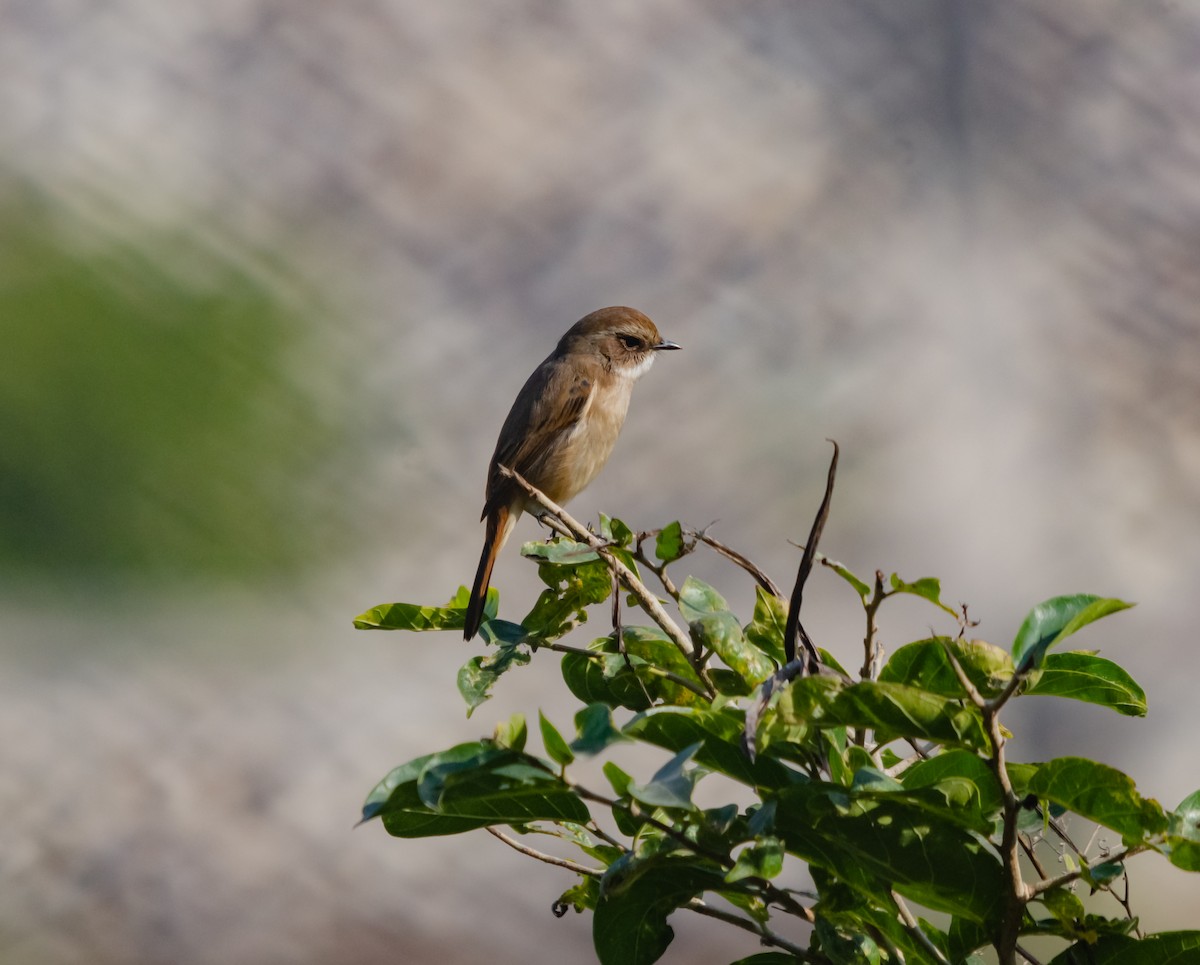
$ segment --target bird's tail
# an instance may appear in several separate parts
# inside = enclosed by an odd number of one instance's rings
[[[464,639],[470,641],[477,632],[483,620],[485,602],[495,561],[516,522],[519,512],[514,514],[508,507],[503,505],[485,514],[486,532],[484,544],[469,602],[466,610],[464,628]]]

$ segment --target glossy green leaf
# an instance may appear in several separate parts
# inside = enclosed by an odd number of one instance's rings
[[[633,782],[628,785],[627,793],[636,800],[652,807],[687,809],[693,808],[691,797],[695,784],[701,772],[687,766],[702,744],[696,743],[685,748],[675,755],[654,774],[650,781],[644,784]]]
[[[1171,863],[1186,871],[1200,871],[1200,790],[1190,795],[1171,813],[1167,839],[1167,852]]]
[[[952,749],[917,763],[904,772],[901,783],[913,802],[958,824],[986,835],[990,833],[1003,805],[1003,794],[988,764],[976,754],[966,750]]]
[[[1114,662],[1090,653],[1072,651],[1046,654],[1040,673],[1025,692],[1029,694],[1070,698],[1108,707],[1126,716],[1146,716],[1147,706],[1144,692],[1126,671]]]
[[[880,741],[902,737],[928,740],[944,744],[962,744],[979,750],[989,746],[978,710],[972,705],[949,705],[944,697],[904,684],[873,681],[864,681],[846,687],[836,696],[824,715],[823,722],[877,729]]]
[[[684,542],[681,525],[678,521],[674,521],[661,529],[656,538],[655,545],[655,556],[664,563],[669,563],[683,556]]]
[[[642,862],[627,860],[614,863],[602,881],[601,893],[593,919],[593,944],[601,965],[649,965],[660,958],[675,936],[666,919],[672,912],[706,890],[721,885],[721,874],[697,859],[657,856]]]
[[[559,564],[574,565],[599,560],[598,554],[586,543],[555,535],[550,541],[532,541],[522,544],[520,554],[527,558],[536,559]]]
[[[531,658],[528,648],[521,644],[503,644],[494,653],[475,656],[460,668],[457,678],[458,689],[467,705],[469,717],[477,707],[490,698],[490,690],[500,676],[514,666],[528,664]]]
[[[1132,843],[1141,842],[1146,836],[1160,834],[1167,830],[1168,821],[1160,805],[1151,799],[1142,798],[1129,777],[1116,769],[1084,758],[1064,757],[1041,764],[1028,783],[1028,791],[1121,834],[1123,839]]]
[[[819,553],[817,555],[823,565],[830,569],[847,582],[864,601],[871,595],[871,586],[858,577],[842,564]]]
[[[628,796],[628,788],[633,778],[612,761],[607,761],[602,767],[602,771],[619,799]]]
[[[725,882],[732,883],[750,877],[770,880],[782,872],[784,857],[784,849],[781,841],[773,837],[763,837],[742,849],[738,854],[734,867],[725,876]]]
[[[507,722],[497,724],[494,734],[493,739],[498,746],[517,751],[523,751],[526,743],[528,733],[526,721],[524,715],[518,712],[513,714]]]
[[[530,612],[523,618],[522,625],[531,637],[552,640],[562,635],[579,623],[587,621],[587,608],[607,599],[612,589],[612,577],[605,563],[597,559],[572,565],[543,561],[538,568],[539,576],[549,588],[541,593]]]
[[[442,814],[431,808],[421,798],[418,788],[422,776],[428,767],[458,761],[474,761],[491,752],[489,745],[483,742],[468,742],[437,754],[425,755],[393,770],[372,790],[363,808],[363,821],[376,816],[381,817],[386,831],[394,836],[409,838],[449,835],[473,830],[488,825],[487,819]]]
[[[1200,931],[1177,931],[1148,935],[1141,941],[1129,936],[1107,935],[1092,943],[1079,941],[1056,956],[1048,965],[1196,965],[1200,960]]]
[[[785,655],[784,646],[784,637],[787,614],[787,603],[756,585],[756,600],[751,622],[745,628],[746,639],[778,664],[783,664]]]
[[[610,651],[608,639],[600,639],[588,648],[598,655],[593,657],[570,653],[563,655],[561,669],[564,681],[573,695],[587,704],[602,703],[610,707],[623,707],[634,710],[641,710],[651,706],[653,690],[640,683],[631,663],[642,658],[632,658],[627,662],[624,656]]]
[[[952,616],[957,617],[957,611],[943,603],[940,598],[940,580],[931,577],[923,578],[911,583],[901,580],[898,575],[893,573],[890,578],[890,587],[892,593],[903,593],[915,595],[925,599]]]
[[[599,901],[600,889],[599,882],[595,877],[583,876],[579,882],[562,893],[554,905],[555,913],[561,917],[569,908],[578,913],[589,910],[594,910]]]
[[[696,708],[666,707],[652,709],[636,716],[624,726],[623,732],[630,737],[676,752],[697,744],[696,761],[708,769],[720,772],[747,785],[772,788],[786,786],[803,778],[777,760],[761,756],[752,761],[741,749],[741,721],[734,713]]]
[[[1131,604],[1115,599],[1082,594],[1056,597],[1046,601],[1033,608],[1027,616],[1015,639],[1012,650],[1014,664],[1020,667],[1038,667],[1050,647],[1090,623],[1112,613],[1128,608]]]
[[[906,801],[880,798],[854,803],[842,787],[812,783],[791,786],[776,795],[775,831],[785,842],[788,851],[841,877],[851,887],[886,903],[891,888],[927,907],[981,922],[992,921],[1001,907],[1001,866],[993,851],[972,832],[949,823]]]
[[[353,624],[356,629],[398,630],[420,631],[437,630],[463,630],[465,611],[469,598],[469,592],[466,587],[460,587],[455,596],[444,606],[424,606],[401,603],[378,605],[354,618]],[[493,619],[498,611],[498,591],[494,587],[489,589],[484,605],[484,620]]]
[[[613,547],[627,548],[633,543],[635,535],[632,529],[620,519],[615,517],[609,517],[602,513],[600,517],[600,535]]]
[[[544,747],[549,757],[557,764],[565,767],[574,761],[574,754],[564,738],[539,709],[539,725]]]
[[[427,763],[417,783],[419,795],[423,803],[440,814],[483,819],[489,823],[522,824],[537,820],[570,821],[580,823],[590,820],[590,812],[572,789],[551,773],[536,758],[497,748],[490,748],[471,760],[439,763],[436,759]]]
[[[1000,693],[1011,679],[1013,672],[1012,659],[1006,651],[984,641],[934,637],[908,644],[897,649],[881,669],[878,679],[882,682],[906,683],[926,691],[948,697],[965,698],[966,693],[947,655],[948,648],[973,684],[985,697],[993,697]]]
[[[679,589],[679,609],[685,620],[689,623],[707,614],[724,611],[728,611],[728,605],[719,592],[709,585],[689,575]]]
[[[610,708],[603,703],[593,703],[579,711],[575,716],[577,736],[570,746],[571,750],[579,754],[595,755],[612,744],[628,739],[614,726]]]
[[[761,651],[746,639],[738,620],[732,613],[726,610],[702,615],[689,624],[690,635],[697,645],[712,651],[750,686],[758,685],[775,671],[775,664]]]

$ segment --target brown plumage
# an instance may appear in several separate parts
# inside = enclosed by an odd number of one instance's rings
[[[625,419],[634,382],[649,369],[657,351],[681,347],[662,338],[653,322],[642,313],[627,307],[609,307],[585,316],[563,335],[553,353],[528,377],[504,423],[489,468],[482,519],[486,521],[485,541],[465,619],[464,638],[470,640],[478,630],[483,618],[483,607],[496,558],[522,511],[540,512],[514,481],[499,474],[498,465],[511,468],[561,506],[589,484],[609,458]]]

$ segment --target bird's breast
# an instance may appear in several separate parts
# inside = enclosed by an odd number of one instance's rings
[[[551,484],[545,491],[553,500],[563,505],[585,488],[604,466],[612,452],[626,417],[634,379],[606,373],[598,379],[580,417],[571,429],[564,442],[558,467],[561,471],[555,473]]]

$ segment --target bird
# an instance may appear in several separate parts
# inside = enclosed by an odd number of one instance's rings
[[[649,370],[659,351],[680,349],[680,345],[662,337],[653,321],[640,311],[621,305],[599,309],[581,318],[562,336],[553,352],[537,367],[522,387],[503,424],[489,465],[481,520],[486,522],[484,545],[464,619],[464,639],[469,641],[479,630],[495,561],[519,517],[526,511],[542,516],[541,507],[511,478],[500,473],[501,465],[515,471],[560,506],[565,504],[586,487],[607,462],[625,420],[634,383]]]

